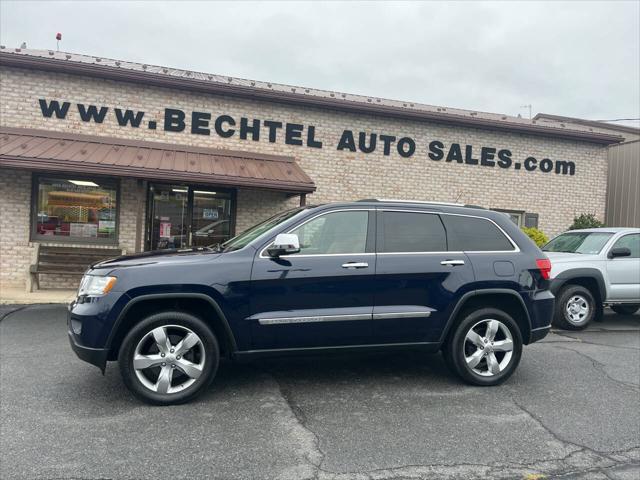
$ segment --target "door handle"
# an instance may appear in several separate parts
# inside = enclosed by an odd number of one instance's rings
[[[456,266],[460,266],[465,264],[464,260],[445,260],[440,262],[442,264],[440,265]]]
[[[342,264],[342,268],[350,269],[354,268],[352,269],[368,268],[368,263],[364,262],[350,262]]]

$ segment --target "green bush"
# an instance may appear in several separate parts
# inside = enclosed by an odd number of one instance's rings
[[[532,228],[522,227],[522,231],[534,241],[538,247],[545,245],[548,241],[548,237],[540,230],[536,228]]]
[[[578,216],[574,217],[573,224],[569,228],[569,230],[605,227],[604,223],[597,219],[595,215],[590,213],[588,214],[582,214]]]

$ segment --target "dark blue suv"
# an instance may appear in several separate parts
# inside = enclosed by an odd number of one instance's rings
[[[420,348],[427,352],[442,350],[448,366],[464,380],[475,385],[496,385],[510,377],[520,361],[522,346],[543,338],[549,332],[555,299],[549,290],[550,261],[504,214],[479,208],[433,203],[367,200],[358,202],[301,207],[278,214],[223,244],[207,248],[153,252],[109,260],[92,266],[83,277],[77,299],[69,306],[69,338],[76,355],[104,370],[108,360],[118,360],[124,383],[137,397],[154,404],[173,404],[188,401],[208,386],[213,379],[222,356],[240,361],[270,355],[395,348]]]

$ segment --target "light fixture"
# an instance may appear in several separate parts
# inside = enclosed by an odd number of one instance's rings
[[[174,192],[181,193],[186,193],[189,191],[186,189],[172,188],[173,193]]]
[[[71,183],[78,186],[82,186],[99,187],[99,185],[95,183],[90,181],[76,180],[67,180]]]
[[[199,194],[212,195],[216,195],[216,192],[208,191],[202,191],[194,190],[194,193]]]

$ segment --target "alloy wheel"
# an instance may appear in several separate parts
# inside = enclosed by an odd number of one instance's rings
[[[489,377],[497,375],[506,369],[512,359],[514,346],[512,334],[507,326],[499,320],[493,319],[483,319],[472,326],[465,336],[464,343],[464,353],[467,366],[475,373],[482,376]]]
[[[153,392],[161,394],[170,394],[180,392],[191,386],[202,374],[206,359],[205,349],[202,341],[198,335],[188,328],[180,325],[163,325],[155,328],[143,336],[136,346],[133,359],[133,367],[137,378],[145,387]]]
[[[590,310],[588,300],[580,295],[574,295],[569,298],[565,307],[566,316],[569,321],[575,325],[579,325],[587,321]]]

